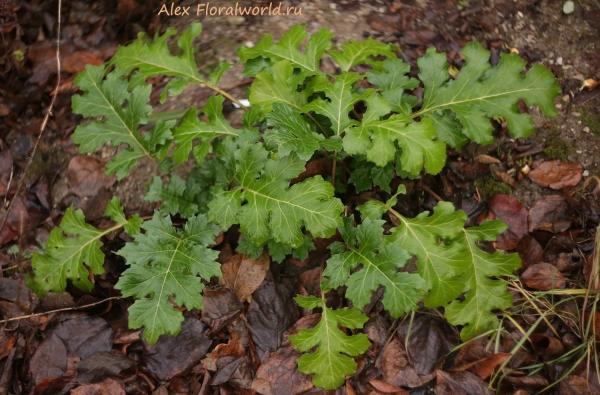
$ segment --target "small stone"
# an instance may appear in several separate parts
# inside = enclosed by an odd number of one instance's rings
[[[581,114],[580,112],[572,112],[572,114],[574,117],[578,117],[582,115]]]
[[[586,170],[582,173],[583,177],[586,177],[590,175],[588,174],[590,174],[588,170]]]
[[[244,43],[244,47],[245,46],[249,48],[253,48],[255,44],[251,41],[247,41]]]
[[[583,132],[588,133],[590,132],[590,128],[586,126],[586,127],[583,128]]]
[[[517,14],[519,18],[523,18],[524,15],[523,14],[521,11],[518,11]]]
[[[567,94],[568,95],[564,95],[562,98],[563,101],[568,102],[570,98],[571,97]]]
[[[561,104],[557,104],[555,105],[556,109],[561,109],[562,107],[562,105]]]
[[[560,66],[561,65],[563,64],[563,59],[562,57],[558,57],[556,60],[556,64]]]
[[[227,22],[231,25],[234,26],[238,26],[244,23],[245,22],[245,18],[242,16],[232,16],[227,18]]]
[[[570,0],[567,0],[563,5],[563,13],[567,15],[568,15],[574,12],[575,6],[574,7],[574,2]]]
[[[583,152],[580,150],[576,150],[576,153],[580,154]]]

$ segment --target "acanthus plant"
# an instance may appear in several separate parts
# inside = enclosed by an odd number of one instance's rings
[[[501,221],[488,221],[477,227],[465,228],[466,214],[445,201],[412,219],[401,215],[395,207],[398,194],[405,193],[402,184],[392,197],[390,182],[395,177],[416,179],[425,173],[435,175],[444,168],[447,146],[459,149],[469,140],[486,145],[493,141],[491,117],[503,117],[513,137],[530,136],[534,131],[529,114],[518,112],[518,100],[537,106],[548,116],[555,116],[553,100],[559,91],[555,77],[540,64],[524,73],[525,63],[517,54],[503,54],[498,66],[489,65],[490,53],[473,41],[460,52],[466,62],[455,79],[450,78],[445,55],[430,48],[418,62],[419,80],[409,77],[410,66],[398,57],[399,48],[373,40],[351,41],[337,47],[332,45],[333,34],[325,28],[312,35],[301,52],[300,47],[307,35],[304,26],[295,26],[275,44],[268,33],[252,48],[239,48],[240,61],[245,64],[244,75],[253,77],[247,108],[216,86],[229,64],[225,63],[206,78],[198,72],[192,42],[201,33],[201,25],[195,22],[177,39],[180,55],[171,54],[166,40],[177,32],[171,28],[151,41],[142,33],[134,43],[120,48],[107,65],[89,66],[73,81],[83,93],[73,97],[73,111],[90,120],[78,126],[72,138],[82,152],[92,153],[108,142],[122,150],[107,163],[107,172],[123,180],[140,158],[148,157],[171,179],[165,186],[157,176],[150,185],[146,200],[163,202],[160,210],[146,223],[136,216],[126,219],[117,199],[112,201],[106,213],[117,225],[105,232],[86,224],[82,213],[69,208],[60,227],[52,231],[44,254],[35,254],[30,285],[42,297],[46,291],[63,291],[67,279],[84,291],[89,291],[88,268],[95,274],[102,273],[101,237],[120,227],[135,239],[118,252],[129,264],[115,287],[136,300],[129,310],[129,327],[144,328],[144,336],[151,344],[161,335],[177,335],[183,318],[182,309],[202,308],[202,281],[222,276],[212,245],[217,234],[238,223],[243,237],[237,249],[255,259],[267,247],[273,260],[280,261],[289,255],[305,259],[315,237],[330,238],[339,230],[341,241],[330,244],[331,255],[324,270],[321,297],[297,298],[299,306],[323,311],[320,324],[291,337],[292,345],[305,354],[297,360],[300,371],[314,374],[314,383],[325,389],[337,388],[358,366],[352,357],[365,352],[371,345],[364,334],[349,335],[343,328],[359,329],[368,318],[359,310],[370,302],[373,292],[383,285],[382,304],[395,319],[419,308],[421,302],[428,308],[444,307],[446,320],[461,327],[464,341],[489,329],[498,320],[493,311],[511,308],[512,298],[500,276],[508,276],[521,265],[518,256],[498,251],[491,255],[478,247],[479,241],[492,241],[507,228]],[[352,158],[356,166],[349,179],[357,192],[377,187],[389,193],[389,201],[371,200],[359,207],[355,217],[346,213],[333,185],[318,175],[293,184],[292,180],[304,171],[307,161],[324,156],[334,163]],[[188,84],[201,84],[216,91],[201,110],[191,106],[180,120],[158,120],[144,133],[139,132],[152,110],[147,79],[161,75],[172,77],[160,97],[179,95]],[[225,98],[245,108],[243,128],[237,130],[226,121],[222,111]],[[324,292],[344,286],[352,308],[334,309],[326,305]],[[197,164],[185,181],[170,170],[190,159]],[[322,56],[329,56],[339,67],[334,75],[320,69]],[[182,229],[172,226],[171,214],[188,219]],[[423,84],[422,103],[409,92]],[[399,225],[384,233],[384,217]],[[364,74],[352,71],[358,64],[371,66]],[[414,257],[417,269],[410,273],[404,266]],[[198,119],[201,112],[209,122]]]

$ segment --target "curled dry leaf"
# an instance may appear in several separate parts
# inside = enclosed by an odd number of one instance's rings
[[[559,160],[544,162],[538,166],[527,175],[536,184],[543,187],[549,187],[556,190],[572,187],[578,184],[582,176],[582,166],[578,163],[563,163]]]
[[[85,69],[86,65],[90,64],[96,66],[103,64],[103,61],[95,55],[87,51],[80,50],[73,53],[65,57],[62,62],[61,67],[64,71],[72,74],[76,74],[81,72]]]
[[[419,387],[429,381],[433,378],[433,374],[422,376],[418,375],[410,364],[406,350],[403,344],[399,341],[396,336],[385,349],[383,354],[382,363],[383,381],[397,386],[401,385],[411,388]]]
[[[502,162],[497,158],[488,155],[482,154],[472,158],[477,162],[487,164],[498,164]]]
[[[81,385],[76,388],[71,390],[70,393],[72,395],[124,395],[126,394],[125,390],[119,382],[110,378],[108,378],[101,383],[95,384],[87,384]]]
[[[466,364],[460,366],[454,369],[456,371],[463,371],[468,370],[475,374],[480,378],[484,380],[490,377],[494,369],[511,357],[511,353],[506,353],[500,352],[488,356],[479,360]]]
[[[373,379],[369,381],[369,382],[375,389],[382,393],[387,394],[404,395],[408,395],[409,393],[405,390],[396,386],[386,383],[380,380],[374,379]]]
[[[497,218],[502,220],[508,225],[508,229],[499,236],[497,240],[497,248],[505,250],[511,250],[516,248],[519,242],[528,232],[528,215],[527,211],[517,199],[507,195],[495,195],[488,203],[490,209],[494,217],[489,219],[493,219]]]
[[[566,283],[566,278],[552,265],[548,263],[540,263],[529,266],[521,276],[521,279],[525,285],[531,288],[539,290],[548,290],[558,288],[562,288]]]
[[[295,395],[303,393],[310,390],[314,387],[310,376],[299,372],[296,364],[296,360],[301,354],[292,347],[282,347],[268,357],[260,366],[252,383],[252,389],[257,392],[264,395],[271,395],[284,394]]]
[[[559,233],[565,231],[571,226],[572,220],[572,212],[570,206],[563,196],[559,195],[550,195],[538,200],[529,211],[529,231],[532,232],[536,230],[540,230],[555,233]]]
[[[250,260],[246,254],[236,254],[228,261],[222,265],[223,278],[221,282],[232,291],[235,296],[241,301],[250,301],[250,297],[260,286],[264,280],[270,265],[270,259],[267,252],[265,251],[255,260]]]
[[[583,82],[582,89],[585,88],[592,89],[598,86],[598,81],[592,78],[588,78]]]
[[[506,184],[512,186],[510,187],[516,188],[517,184],[513,178],[506,172],[495,170],[494,169],[494,174],[503,182]]]

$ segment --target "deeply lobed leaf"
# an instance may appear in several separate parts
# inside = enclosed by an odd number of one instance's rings
[[[553,100],[561,91],[553,74],[541,65],[534,65],[525,76],[523,72],[526,63],[516,53],[502,54],[500,63],[494,67],[489,64],[490,53],[477,42],[471,42],[465,46],[461,53],[465,63],[456,79],[448,81],[446,54],[436,53],[435,48],[429,48],[426,56],[418,60],[420,71],[419,76],[424,85],[423,107],[413,116],[419,116],[423,119],[433,119],[441,138],[445,136],[444,141],[460,145],[465,139],[458,136],[463,134],[474,141],[483,144],[490,144],[493,140],[492,134],[493,128],[490,122],[490,117],[499,116],[506,118],[508,129],[514,137],[523,137],[531,135],[534,131],[531,118],[528,114],[519,112],[517,103],[521,98],[529,105],[538,105],[547,116],[551,117],[557,115]],[[462,127],[458,123],[443,122],[448,110],[452,112]]]
[[[299,371],[309,374],[314,373],[313,381],[315,385],[326,390],[332,390],[343,384],[346,376],[356,373],[357,364],[352,357],[362,354],[372,345],[365,334],[347,335],[339,329],[338,325],[349,329],[362,328],[368,317],[355,309],[344,308],[336,310],[326,307],[322,299],[312,296],[308,298],[299,296],[295,299],[300,306],[309,309],[322,308],[321,321],[312,329],[300,329],[297,335],[290,336],[290,341],[295,348],[304,354],[297,359]],[[318,347],[312,354],[307,353],[316,346]]]
[[[512,276],[513,271],[521,267],[521,263],[518,254],[507,255],[502,251],[497,251],[493,254],[481,250],[476,244],[481,241],[493,241],[508,228],[502,221],[487,221],[480,226],[464,229],[455,241],[458,243],[465,244],[468,256],[464,263],[465,273],[462,278],[464,285],[463,290],[465,297],[464,301],[454,300],[445,310],[445,317],[451,324],[464,326],[461,332],[462,341],[467,341],[479,334],[494,327],[498,320],[496,315],[491,312],[498,309],[503,310],[512,307],[513,296],[507,291],[507,285],[505,281],[491,279],[491,277]]]
[[[67,209],[59,227],[54,228],[50,234],[43,254],[35,253],[32,259],[33,276],[30,280],[30,285],[41,298],[47,291],[58,292],[65,290],[68,279],[81,290],[90,292],[93,288],[93,284],[90,280],[89,268],[93,274],[103,274],[104,255],[101,250],[102,245],[101,238],[113,231],[122,228],[131,236],[135,236],[138,232],[142,221],[137,214],[133,216],[128,220],[125,216],[118,197],[114,197],[109,203],[105,214],[117,224],[107,229],[98,229],[86,223],[82,210],[76,210],[71,207]]]
[[[304,163],[295,153],[277,160],[267,159],[268,153],[261,144],[245,144],[235,152],[235,187],[216,196],[209,206],[209,218],[222,226],[225,230],[235,223],[239,223],[242,231],[247,238],[256,245],[262,245],[270,239],[294,247],[302,245],[304,240],[302,226],[315,237],[330,237],[341,223],[341,214],[343,207],[339,199],[333,197],[334,192],[331,184],[326,182],[319,176],[309,178],[290,187],[290,181],[304,171]]]
[[[119,180],[128,175],[132,166],[141,158],[146,157],[153,158],[152,151],[158,151],[161,147],[161,142],[165,142],[169,137],[168,127],[160,133],[156,132],[150,134],[148,140],[144,140],[137,132],[138,127],[147,122],[147,116],[153,108],[149,105],[151,86],[147,85],[135,87],[132,91],[128,91],[128,82],[118,70],[110,72],[104,80],[105,66],[88,66],[74,79],[74,84],[84,91],[84,95],[74,95],[72,101],[73,112],[88,117],[96,118],[85,124],[78,125],[72,137],[73,142],[79,145],[80,152],[92,153],[109,141],[115,147],[125,143],[129,147],[113,157],[107,165],[107,174],[116,174]]]
[[[370,302],[373,292],[381,286],[385,287],[383,298],[383,305],[395,319],[418,308],[417,304],[423,297],[425,293],[425,281],[417,274],[399,272],[404,266],[410,255],[396,243],[383,241],[390,236],[383,236],[383,220],[375,220],[367,219],[355,230],[345,231],[352,228],[353,217],[344,219],[345,227],[340,229],[345,245],[344,251],[332,255],[328,262],[322,276],[328,278],[323,284],[325,290],[342,286],[347,286],[346,297],[352,301],[355,308],[361,309]],[[360,270],[354,270],[360,266]]]
[[[208,280],[213,277],[221,277],[220,265],[215,261],[219,252],[207,248],[214,240],[220,230],[216,225],[209,223],[204,215],[190,217],[183,229],[178,229],[173,226],[169,215],[156,211],[152,219],[141,226],[146,232],[137,236],[134,242],[126,244],[119,252],[127,261],[130,266],[122,275],[115,286],[125,297],[132,296],[137,299],[129,309],[129,327],[134,329],[144,327],[144,336],[150,344],[156,342],[161,334],[177,335],[184,318],[182,313],[168,300],[172,296],[174,303],[187,309],[202,308],[202,279]]]

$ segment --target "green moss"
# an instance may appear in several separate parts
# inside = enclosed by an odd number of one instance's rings
[[[583,121],[585,125],[589,127],[591,132],[595,133],[596,135],[600,135],[600,117],[591,113],[590,109],[586,107],[581,107],[580,110]]]
[[[478,190],[484,199],[488,199],[498,194],[512,195],[512,188],[508,185],[501,181],[491,176],[486,177],[475,180],[474,185]]]
[[[546,146],[543,151],[548,159],[553,160],[559,159],[562,161],[566,161],[568,156],[572,153],[572,147],[569,143],[564,140],[557,134],[552,134],[554,135],[550,135],[546,141]]]

